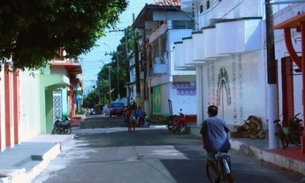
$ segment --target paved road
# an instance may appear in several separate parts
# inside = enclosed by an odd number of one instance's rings
[[[208,183],[205,173],[205,152],[203,151],[200,139],[196,136],[190,134],[178,135],[169,133],[163,126],[147,128],[138,128],[136,132],[127,132],[127,129],[123,127],[117,127],[93,129],[75,129],[72,131],[76,134],[76,138],[65,145],[61,154],[49,164],[49,166],[32,183],[57,183],[61,182],[68,183],[82,183],[86,182],[91,183],[191,183]],[[305,182],[304,177],[300,174],[282,169],[270,164],[265,163],[238,153],[237,151],[232,151],[233,170],[236,178],[236,183],[284,183]]]

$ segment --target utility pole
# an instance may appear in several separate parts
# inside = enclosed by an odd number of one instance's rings
[[[109,84],[109,97],[110,101],[109,99],[109,103],[110,105],[112,100],[111,95],[111,75],[110,70],[111,72],[111,66],[108,66],[108,70]]]
[[[136,32],[134,28],[133,32],[134,34],[134,43],[135,59],[135,66],[136,82],[136,91],[137,99],[140,98],[141,95],[140,80],[139,63],[139,53],[138,44],[136,36]],[[135,21],[135,16],[133,13],[133,21]],[[137,100],[137,104],[138,106],[138,102]]]
[[[274,149],[279,147],[279,141],[277,137],[275,135],[275,126],[273,123],[274,120],[278,118],[279,114],[278,115],[277,90],[277,83],[276,68],[275,51],[274,40],[273,19],[273,14],[272,7],[270,3],[270,0],[265,0],[265,4],[266,34],[266,44],[267,66],[267,80],[268,84],[267,93],[267,113],[269,137],[269,147],[270,149]]]
[[[148,67],[147,69],[148,63],[146,49],[146,31],[144,26],[143,31],[143,38],[144,36],[143,41],[144,46],[143,49],[143,58],[142,58],[144,62],[143,66],[144,72],[144,100],[147,100],[148,99],[147,92],[147,80],[146,82],[147,78],[147,73]]]
[[[129,103],[129,90],[130,74],[129,68],[128,55],[128,29],[126,28],[124,29],[119,29],[108,31],[111,32],[122,32],[122,31],[124,32],[125,42],[125,52],[124,56],[126,71],[127,82],[129,82],[126,85],[127,88],[126,95],[128,101],[126,102]]]
[[[119,68],[120,68],[119,64],[119,60],[118,53],[117,52],[107,53],[106,51],[105,55],[115,55],[116,57],[117,68],[116,69],[117,83],[117,91],[118,99],[120,102],[120,79]]]
[[[127,88],[126,92],[127,102],[129,104],[130,97],[129,93],[130,93],[129,89],[130,77],[130,72],[129,67],[130,67],[128,59],[128,29],[126,28],[124,29],[125,39],[125,55],[124,53],[125,62],[126,72],[127,82],[126,86]]]

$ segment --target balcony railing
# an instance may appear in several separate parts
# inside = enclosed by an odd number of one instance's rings
[[[168,64],[154,64],[152,68],[149,68],[148,72],[148,76],[156,76],[168,73],[168,66],[169,68]]]

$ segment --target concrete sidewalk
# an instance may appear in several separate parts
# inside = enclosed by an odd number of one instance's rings
[[[61,152],[61,148],[64,143],[67,142],[73,138],[73,135],[39,135],[31,139],[23,142],[15,146],[16,147],[6,149],[5,151],[0,153],[0,183],[29,183],[35,177],[47,166],[49,162],[53,159]]]

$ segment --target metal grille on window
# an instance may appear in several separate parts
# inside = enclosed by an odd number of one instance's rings
[[[168,62],[167,44],[167,33],[165,33],[163,34],[151,44],[152,46],[152,56],[154,64],[167,64]]]
[[[53,121],[55,121],[57,117],[60,117],[61,119],[62,115],[62,90],[58,89],[59,90],[54,90],[53,93]]]

